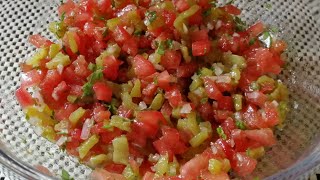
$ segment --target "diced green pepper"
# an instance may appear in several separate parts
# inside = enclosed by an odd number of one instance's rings
[[[55,57],[60,51],[61,50],[61,46],[58,44],[51,44],[49,50],[49,56],[51,59]]]
[[[59,22],[52,22],[50,23],[48,28],[50,32],[51,32],[57,36],[58,38],[62,38],[64,35],[67,29],[67,28],[63,21]]]
[[[75,32],[70,32],[69,30],[66,34],[68,39],[69,46],[71,50],[73,53],[77,53],[78,51],[78,45],[75,38]]]
[[[115,56],[113,57],[118,58],[120,54],[121,49],[117,43],[110,43],[112,44],[108,44],[108,46],[106,50],[102,52],[100,56],[96,58],[95,62],[98,67],[102,67],[104,64],[104,58],[106,58],[108,56]]]
[[[234,107],[236,111],[240,111],[242,108],[242,104],[243,96],[240,94],[235,94],[231,97],[233,98]]]
[[[198,78],[193,79],[192,83],[190,84],[189,89],[190,91],[194,91],[199,87],[203,85],[203,82],[201,78],[197,77]]]
[[[121,22],[120,18],[116,17],[117,18],[114,18],[107,20],[107,25],[108,29],[112,31],[115,30],[116,26],[121,23]]]
[[[110,154],[101,154],[93,156],[92,156],[89,161],[90,166],[95,167],[96,167],[104,163],[112,160],[112,155]]]
[[[112,141],[113,149],[113,162],[115,163],[127,165],[128,164],[129,156],[129,146],[128,141],[126,137],[127,136],[122,135],[122,136],[116,138]]]
[[[192,6],[187,10],[183,12],[178,15],[174,22],[174,26],[178,31],[179,32],[182,34],[186,34],[187,32],[186,33],[183,26],[185,26],[185,23],[187,19],[188,18],[195,14],[200,8],[200,6],[196,5],[194,5]]]
[[[110,124],[111,126],[116,127],[122,130],[127,131],[131,131],[131,127],[130,129],[131,122],[128,120],[127,120],[120,116],[115,115],[111,117]]]
[[[71,62],[71,61],[68,55],[66,55],[61,52],[59,52],[55,57],[48,62],[46,63],[46,67],[49,69],[55,69],[59,66],[57,65],[62,65],[64,67],[70,64]]]
[[[121,97],[122,101],[123,104],[125,108],[133,110],[137,108],[137,106],[134,102],[133,104],[132,98],[129,94],[128,92],[123,92]]]
[[[150,106],[151,109],[154,110],[158,110],[162,107],[162,103],[163,104],[165,99],[164,98],[163,94],[162,93],[158,93],[153,100]]]
[[[218,160],[214,159],[210,159],[209,161],[208,170],[213,174],[220,174],[222,170],[222,166],[223,164]]]
[[[85,114],[86,110],[81,107],[79,107],[79,108],[70,114],[69,119],[72,124],[72,125],[76,125],[82,116]]]
[[[139,79],[137,79],[134,81],[134,85],[132,89],[130,94],[132,98],[133,97],[141,97],[141,83]]]
[[[271,100],[275,100],[279,102],[282,101],[288,101],[288,97],[289,95],[287,87],[282,83],[281,82],[277,82],[277,86],[275,90],[269,95],[269,99]]]
[[[29,65],[31,65],[33,67],[38,67],[40,63],[40,61],[46,58],[48,54],[48,48],[40,48],[32,57],[27,60],[26,59],[26,64]]]
[[[246,152],[247,155],[252,158],[257,159],[258,159],[264,156],[265,152],[264,147],[257,147],[259,148],[248,149]]]
[[[224,64],[230,67],[233,67],[231,66],[236,65],[238,68],[243,69],[246,67],[246,62],[245,58],[241,56],[228,53],[226,55],[225,53],[223,60]]]
[[[212,76],[213,75],[213,71],[209,69],[204,67],[205,68],[202,68],[200,72],[201,76]]]
[[[189,53],[188,47],[183,45],[182,44],[180,48],[182,53],[183,58],[185,61],[185,62],[189,63],[191,61],[191,57]]]
[[[190,131],[193,135],[197,135],[200,131],[200,129],[197,122],[196,117],[196,113],[193,112],[188,114],[186,119],[179,119],[177,125],[177,127],[178,129],[183,131],[184,130]]]
[[[134,172],[130,166],[125,166],[127,167],[123,170],[122,174],[126,179],[127,180],[138,180],[138,176],[139,177],[137,173]]]
[[[190,143],[192,147],[197,147],[203,143],[207,138],[208,140],[209,134],[205,129],[204,131],[202,131],[196,135],[191,139],[190,139],[189,143]]]
[[[76,101],[78,97],[74,95],[68,95],[67,98],[68,102],[73,103]]]
[[[165,174],[169,169],[169,162],[168,155],[162,155],[155,166],[156,175],[159,177]]]
[[[82,143],[79,147],[79,155],[80,159],[83,159],[87,154],[93,146],[99,142],[99,135],[98,137],[95,133],[95,135],[93,135],[88,139]]]

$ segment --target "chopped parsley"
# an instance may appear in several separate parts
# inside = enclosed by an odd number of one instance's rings
[[[164,55],[165,51],[165,46],[162,40],[159,44],[157,49],[156,52],[161,55]]]
[[[236,125],[239,129],[244,130],[246,129],[246,126],[244,122],[239,120],[236,120]]]
[[[70,177],[69,173],[65,170],[63,168],[61,176],[62,180],[74,180],[74,178]]]
[[[88,69],[91,71],[95,71],[96,69],[96,64],[90,62],[88,66]]]
[[[147,25],[149,25],[156,20],[157,16],[156,11],[147,11],[145,15],[145,16],[147,19]]]
[[[223,127],[218,127],[216,130],[219,136],[220,137],[224,140],[228,139],[227,138],[227,137],[222,128]]]
[[[251,150],[248,148],[246,151],[246,155],[249,156],[250,156]]]
[[[173,40],[171,39],[169,39],[165,41],[168,48],[171,49],[173,48]]]
[[[251,38],[249,42],[250,47],[251,46],[255,44],[256,40],[255,38]]]
[[[135,30],[137,31],[134,31],[133,35],[137,36],[141,36],[143,32],[144,31],[139,30]]]
[[[63,12],[60,18],[60,21],[63,22],[65,18],[65,14],[67,13]]]
[[[83,92],[83,97],[86,96],[92,95],[93,93],[93,85],[96,81],[101,79],[103,78],[103,74],[101,69],[99,69],[97,70],[90,75],[88,79],[89,79],[87,83],[84,84],[82,88]]]
[[[205,17],[209,16],[211,13],[211,8],[208,9],[202,12],[202,15]]]
[[[240,31],[244,31],[246,28],[246,23],[239,18],[240,17],[235,16],[234,19],[234,21],[236,26],[236,30],[242,32]]]

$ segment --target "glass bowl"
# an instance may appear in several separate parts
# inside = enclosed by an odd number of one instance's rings
[[[320,81],[320,22],[319,10],[320,6],[320,0],[239,0],[234,2],[243,10],[243,17],[249,25],[259,20],[280,31],[278,35],[290,44],[286,54],[287,66],[279,78],[288,85],[290,92],[290,109],[283,131],[276,131],[278,141],[277,145],[273,146],[266,154],[251,177],[257,177],[271,179],[306,179],[313,168],[319,168],[320,162]],[[76,158],[67,155],[54,144],[37,135],[26,120],[24,115],[14,96],[14,91],[19,85],[20,74],[19,63],[23,62],[31,53],[34,49],[28,44],[27,39],[29,35],[38,33],[52,39],[52,35],[47,31],[47,23],[57,18],[56,9],[58,1],[50,0],[30,0],[26,1],[16,0],[1,0],[0,5],[0,81],[0,172],[10,179],[51,179],[36,168],[40,165],[48,168],[55,177],[59,178],[63,169],[67,171],[76,179],[86,179],[91,169],[79,163]]]

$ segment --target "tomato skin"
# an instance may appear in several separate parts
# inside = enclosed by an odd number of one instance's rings
[[[49,47],[49,46],[54,43],[52,42],[46,38],[38,34],[34,35],[29,36],[29,37],[28,41],[37,48],[45,47]]]
[[[197,41],[192,43],[192,55],[195,56],[202,56],[210,52],[211,46],[211,45],[210,41],[205,40],[203,41]]]
[[[203,79],[205,88],[205,90],[207,94],[210,99],[219,100],[223,98],[223,96],[219,89],[218,88],[216,84],[213,80],[208,77],[204,77]]]
[[[35,102],[32,97],[31,95],[25,88],[21,87],[17,89],[15,93],[16,98],[21,106],[23,107],[21,108],[25,108],[25,107],[33,105]]]
[[[218,109],[225,110],[233,111],[234,109],[234,107],[232,97],[228,96],[221,96],[223,97],[219,99],[218,102]]]
[[[203,172],[201,172],[201,178],[204,180],[230,180],[230,178],[228,174],[223,172],[222,172],[218,174],[212,174],[211,172],[207,171]]]
[[[134,71],[138,78],[143,78],[148,76],[151,75],[156,72],[156,71],[152,63],[144,58],[144,57],[140,55],[136,55],[133,60],[133,65]]]
[[[158,131],[159,127],[159,123],[166,124],[168,124],[167,123],[164,117],[161,112],[157,111],[142,111],[138,113],[136,118],[140,123],[137,125],[141,127],[141,128],[146,134],[147,136],[154,137]]]
[[[181,60],[181,55],[179,51],[169,50],[167,50],[163,56],[161,58],[161,64],[164,68],[168,70],[173,69],[177,69],[179,67]]]
[[[108,102],[110,102],[112,98],[112,89],[105,84],[106,83],[101,82],[97,82],[93,85],[93,89],[95,93],[97,99],[100,100]]]

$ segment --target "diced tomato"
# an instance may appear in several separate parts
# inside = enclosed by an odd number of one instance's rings
[[[180,105],[182,101],[182,97],[181,93],[179,89],[175,87],[171,88],[171,90],[167,91],[166,90],[165,97],[167,99],[168,99],[169,102],[172,107],[176,107]]]
[[[78,105],[69,103],[66,103],[63,108],[60,109],[55,112],[55,119],[62,121],[60,120],[68,120],[71,113],[75,111],[77,108],[78,110]]]
[[[72,141],[70,142],[66,142],[66,149],[68,153],[74,156],[79,156],[79,153],[77,149],[80,145],[81,143],[78,141]]]
[[[233,131],[236,127],[236,126],[232,118],[230,118],[230,117],[226,119],[221,125],[222,128],[224,132],[227,136],[229,139],[231,136],[232,129]]]
[[[65,100],[69,93],[70,87],[65,83],[67,82],[63,81],[61,82],[57,85],[58,86],[54,88],[52,94],[53,99],[57,101],[59,100],[62,101],[60,100]]]
[[[74,69],[75,74],[80,77],[82,78],[86,78],[88,75],[89,77],[90,71],[87,67],[88,67],[88,64],[84,57],[85,56],[78,56],[78,58],[72,63],[75,68]]]
[[[222,110],[216,110],[214,111],[215,113],[214,117],[216,121],[221,123],[222,122],[227,119],[227,118],[232,116],[233,112],[232,114],[232,111]]]
[[[70,84],[79,85],[83,85],[84,83],[84,79],[80,77],[75,73],[74,68],[73,66],[68,66],[70,67],[65,68],[62,73],[63,80],[67,83]]]
[[[189,25],[198,25],[202,24],[203,19],[202,12],[203,11],[199,10],[197,12],[190,17],[189,17],[188,21]]]
[[[162,132],[163,136],[159,139],[153,142],[153,145],[157,151],[159,153],[164,155],[164,154],[168,153],[170,161],[171,160],[172,160],[174,154],[180,154],[184,153],[187,149],[187,148],[183,142],[181,141],[179,133],[176,129],[165,126],[162,127]]]
[[[103,74],[104,72],[104,77],[110,80],[116,80],[118,76],[119,67],[121,64],[122,63],[113,56],[108,56],[104,58],[103,63],[104,67]]]
[[[146,59],[142,56],[140,55],[136,55],[133,60],[133,66],[135,74],[139,77],[137,78],[143,78],[148,76],[151,75],[156,72],[156,71],[152,63]]]
[[[199,105],[198,110],[201,117],[203,119],[206,121],[210,121],[214,119],[214,112],[212,106],[208,101],[207,103]]]
[[[150,172],[149,170],[148,172],[144,173],[144,175],[142,179],[143,180],[154,180],[155,174]]]
[[[138,53],[138,43],[136,38],[130,38],[129,40],[125,41],[122,47],[122,50],[128,54],[134,56]]]
[[[189,4],[188,4],[187,0],[176,0],[174,1],[173,1],[176,8],[179,12],[182,12],[190,8]]]
[[[216,83],[216,84],[218,88],[221,92],[229,92],[233,91],[233,87],[231,83]]]
[[[99,1],[98,2],[98,6],[101,13],[105,14],[107,13],[110,8],[111,10],[111,0],[101,0]]]
[[[192,55],[195,56],[202,56],[210,52],[211,46],[211,45],[210,41],[205,40],[203,41],[197,41],[192,43]]]
[[[29,42],[37,48],[45,47],[49,47],[49,46],[54,43],[52,42],[46,38],[38,34],[35,35],[33,35],[29,36]]]
[[[256,166],[257,162],[256,160],[250,157],[249,157],[243,153],[236,153],[235,157],[236,163],[236,165],[237,166],[233,167],[235,172],[239,175],[241,176],[245,176],[250,174],[251,173],[252,173]]]
[[[287,47],[286,41],[285,43],[283,40],[277,40],[273,42],[272,41],[272,45],[271,48],[272,52],[279,54],[281,54]]]
[[[97,82],[93,85],[93,89],[95,93],[97,99],[100,100],[108,102],[110,102],[112,98],[112,89],[105,84],[106,83],[101,82]]]
[[[167,123],[164,117],[161,112],[157,111],[142,111],[138,113],[136,117],[138,121],[142,123],[141,126],[142,130],[146,133],[147,136],[151,136],[151,137],[155,136],[159,128],[159,124],[161,123],[163,124],[167,124]]]
[[[25,88],[36,85],[41,84],[39,83],[43,80],[44,76],[43,72],[38,70],[33,69],[33,70],[27,72],[22,74],[21,83],[21,87]]]
[[[202,30],[200,30],[191,32],[191,34],[190,34],[192,42],[201,41],[208,41],[209,39],[208,35],[208,31],[204,29]]]
[[[35,102],[32,97],[30,93],[24,88],[21,87],[17,89],[15,93],[17,99],[19,103],[22,107],[22,108],[26,108],[25,107],[33,105]]]
[[[223,98],[223,96],[219,89],[218,88],[216,84],[213,80],[208,77],[204,77],[203,79],[206,93],[210,99],[219,100]]]
[[[148,97],[153,97],[156,93],[157,89],[157,85],[154,83],[150,83],[152,84],[148,84],[142,91],[142,94]]]
[[[268,126],[268,127],[272,127],[276,125],[280,122],[280,116],[278,110],[278,109],[275,104],[268,102],[266,103],[265,104],[264,108],[265,114],[265,118],[263,115],[264,120]]]
[[[169,86],[170,88],[170,83],[171,77],[168,72],[169,71],[164,71],[160,73],[157,78],[157,85],[161,88],[165,90],[168,90]]]
[[[128,119],[132,118],[133,114],[133,110],[125,108],[123,105],[120,105],[117,111],[118,115],[125,118],[130,118]]]
[[[261,22],[259,22],[253,25],[249,28],[248,29],[247,31],[251,36],[256,37],[262,33],[263,33],[264,29],[265,28],[263,23]]]
[[[228,96],[222,96],[218,101],[218,109],[225,110],[233,111],[234,109],[234,107],[232,97]]]
[[[65,13],[65,14],[69,15],[74,8],[75,8],[75,4],[72,0],[68,0],[68,1],[64,3],[60,6],[59,5],[58,12],[59,16],[60,16]]]
[[[40,91],[46,104],[53,109],[58,108],[58,107],[63,105],[64,101],[56,101],[52,96],[53,91],[56,86],[62,81],[62,77],[57,70],[49,70],[46,75],[46,76],[39,86],[40,87]]]
[[[96,122],[103,122],[101,121],[110,119],[111,114],[110,111],[106,110],[106,108],[105,107],[101,105],[98,105],[94,108],[93,113],[93,117]]]
[[[241,14],[241,10],[236,7],[233,5],[227,5],[223,7],[224,11],[225,11],[230,14],[236,15],[240,15]]]
[[[179,67],[181,60],[181,55],[179,51],[170,50],[166,50],[168,51],[165,51],[165,53],[161,58],[161,64],[164,68],[168,70],[173,69],[177,69]]]
[[[201,172],[201,178],[204,180],[230,180],[230,178],[228,174],[224,172],[222,172],[218,174],[212,174],[211,172],[207,171],[203,172]]]
[[[255,92],[251,92],[245,93],[246,100],[251,103],[257,105],[261,107],[263,107],[265,102],[266,102],[267,98],[267,96],[261,92],[259,91],[253,91]]]
[[[121,164],[112,163],[108,164],[103,168],[109,172],[120,174],[122,173],[126,166]]]
[[[124,43],[128,40],[130,39],[130,34],[124,29],[125,28],[121,26],[117,26],[114,31],[113,33],[113,37],[117,43],[123,44]]]
[[[106,144],[107,144],[111,143],[113,139],[117,137],[122,135],[122,131],[121,130],[117,128],[113,128],[113,130],[111,131],[108,130],[104,131],[100,134],[101,138],[101,141]]]
[[[197,179],[198,176],[200,176],[201,170],[206,169],[208,166],[209,159],[206,157],[202,155],[196,155],[196,156],[184,164],[180,169],[180,173],[183,178],[190,179]]]
[[[265,129],[249,130],[245,130],[244,132],[246,136],[248,139],[256,141],[258,143],[263,146],[271,146],[275,144],[276,142],[274,135],[272,130],[268,128],[263,128]]]
[[[170,27],[172,27],[176,18],[176,14],[175,13],[170,11],[164,10],[162,13],[162,15],[165,20],[165,24]]]
[[[256,106],[252,104],[247,105],[243,110],[243,115],[244,121],[249,128],[265,128],[267,127],[266,123],[262,120],[262,116],[261,115],[258,111]]]
[[[198,64],[192,61],[193,62],[187,63],[182,63],[177,69],[177,77],[187,78],[192,76],[196,71],[198,67]]]

